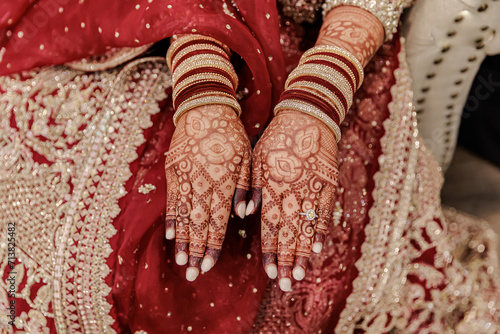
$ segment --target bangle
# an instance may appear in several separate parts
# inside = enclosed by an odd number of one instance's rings
[[[224,71],[232,77],[235,88],[238,84],[238,78],[231,63],[227,62],[220,61],[220,59],[216,59],[206,56],[206,59],[198,59],[195,61],[187,63],[185,62],[181,63],[175,71],[173,72],[172,79],[174,86],[182,75],[189,71],[201,68],[216,68],[220,70]],[[199,56],[204,56],[203,54]]]
[[[318,45],[306,51],[302,56],[304,59],[310,56],[317,54],[323,54],[325,53],[331,56],[335,55],[339,55],[348,60],[347,65],[352,64],[355,68],[359,76],[358,85],[358,89],[363,81],[364,75],[364,71],[362,66],[359,60],[351,53],[341,48],[336,46],[326,45]]]
[[[320,120],[328,126],[332,131],[335,135],[337,143],[341,138],[341,134],[339,126],[327,115],[322,111],[316,107],[308,103],[298,100],[281,100],[276,106],[274,110],[275,115],[284,110],[293,110],[302,112],[310,115]]]
[[[175,111],[173,118],[175,126],[179,118],[186,112],[199,106],[211,104],[220,104],[227,105],[233,108],[239,117],[241,113],[241,108],[236,98],[235,90],[238,85],[238,78],[229,59],[230,50],[217,40],[210,37],[199,35],[191,35],[181,37],[172,43],[167,53],[167,62],[172,72],[173,92],[173,103]]]
[[[208,53],[221,56],[228,60],[229,60],[227,53],[221,48],[208,44],[201,44],[197,45],[192,45],[185,48],[178,52],[172,61],[171,68],[175,68],[177,63],[182,61],[193,53],[204,54]]]
[[[333,99],[327,96],[321,91],[318,89],[324,88],[323,86],[313,83],[305,81],[303,85],[299,85],[295,86],[293,85],[288,88],[291,90],[300,90],[308,94],[311,94],[325,101],[329,106],[333,110],[334,110],[337,116],[331,116],[333,119],[338,118],[338,125],[342,122],[345,117],[342,106],[339,99],[333,94]]]
[[[336,87],[341,90],[342,94],[346,97],[348,101],[352,101],[353,95],[353,91],[350,85],[345,77],[340,73],[334,70],[329,67],[324,65],[314,64],[303,64],[291,72],[285,84],[285,88],[288,88],[289,84],[295,79],[306,76],[310,76],[318,78],[326,81],[331,83],[335,83]]]
[[[241,114],[241,108],[239,104],[235,98],[231,98],[224,96],[210,95],[212,96],[206,96],[187,101],[182,103],[177,109],[173,117],[174,121],[174,125],[176,125],[179,118],[186,112],[190,110],[199,106],[205,105],[216,104],[222,104],[227,105],[233,108],[239,117]]]
[[[200,35],[186,35],[188,36],[183,36],[174,41],[170,46],[167,52],[166,59],[169,66],[171,69],[171,64],[173,57],[179,51],[181,47],[190,45],[195,43],[199,44],[203,44],[210,43],[223,48],[229,56],[231,52],[230,49],[225,45],[214,38],[208,36]]]
[[[179,105],[187,99],[189,99],[192,95],[197,94],[204,92],[210,91],[214,92],[226,93],[232,96],[236,99],[236,95],[234,89],[231,88],[219,83],[209,82],[204,82],[199,84],[189,86],[184,90],[175,96],[173,103],[175,109],[179,107]]]
[[[217,82],[225,85],[234,89],[234,84],[230,80],[223,76],[215,73],[205,73],[199,74],[195,74],[188,77],[182,81],[178,83],[174,83],[173,95],[175,95],[179,92],[184,89],[188,86],[201,82]]]
[[[307,58],[301,58],[299,64],[310,61],[317,60],[325,61],[336,65],[343,69],[353,80],[356,84],[356,88],[359,88],[360,83],[359,79],[359,75],[356,69],[353,65],[338,57],[333,56],[329,54],[318,54],[320,53],[311,55]]]

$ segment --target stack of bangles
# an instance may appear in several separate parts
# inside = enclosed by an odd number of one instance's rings
[[[344,120],[346,113],[352,104],[354,94],[361,85],[364,74],[362,65],[355,56],[341,48],[334,46],[321,45],[312,48],[304,53],[296,69],[291,72],[285,84],[285,90],[274,110],[275,115],[284,110],[293,110],[306,113],[323,121],[334,133],[338,142],[341,138],[340,123]]]
[[[186,112],[198,106],[210,104],[222,104],[231,106],[239,116],[241,113],[241,109],[237,101],[235,92],[238,85],[238,79],[230,60],[230,51],[228,47],[213,38],[201,35],[187,35],[179,38],[170,45],[167,54],[167,63],[172,72],[173,90],[173,104],[176,111],[173,118],[176,126],[179,118]]]

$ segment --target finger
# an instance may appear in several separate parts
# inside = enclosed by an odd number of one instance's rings
[[[301,212],[306,214],[300,215],[299,224],[299,230],[297,240],[296,255],[293,272],[293,277],[300,282],[305,276],[305,272],[312,248],[313,239],[315,232],[315,224],[317,220],[316,213],[316,209],[318,202],[317,196],[318,198],[319,193],[309,192],[302,202],[301,208]],[[308,213],[314,213],[314,215],[308,216]]]
[[[328,227],[332,218],[332,212],[335,188],[333,184],[328,183],[323,189],[320,194],[318,201],[318,218],[315,229],[314,244],[313,242],[312,251],[315,253],[320,253],[322,249]]]
[[[230,213],[231,211],[231,195],[233,194],[235,185],[234,181],[229,180],[219,188],[215,190],[212,196],[211,207],[211,215],[208,229],[207,246],[207,250],[204,257],[202,265],[202,271],[205,272],[209,271],[215,264],[218,260],[225,236]]]
[[[280,227],[278,241],[278,249],[277,253],[278,261],[278,272],[279,284],[282,291],[289,291],[291,288],[291,281],[292,267],[294,262],[296,250],[296,242],[298,234],[299,213],[300,211],[299,199],[300,193],[290,193],[283,198],[283,202],[281,214]]]
[[[179,184],[177,175],[176,175],[174,167],[166,168],[167,197],[166,206],[166,214],[165,221],[166,219],[165,233],[166,239],[171,240],[175,238],[175,231],[177,212],[176,207],[177,202],[179,198]]]
[[[191,185],[187,174],[177,170],[176,173],[179,178],[179,199],[177,202],[176,234],[176,242],[175,249],[176,263],[179,265],[185,265],[188,260],[189,227],[189,222],[191,210]]]
[[[264,187],[262,196],[263,204],[261,217],[262,221],[261,226],[261,244],[263,256],[263,262],[264,268],[269,278],[274,279],[278,276],[277,264],[277,253],[278,245],[279,225],[281,213],[280,207],[281,205],[281,197],[275,192],[273,187],[269,185]]]
[[[252,195],[251,199],[248,204],[246,210],[246,214],[247,216],[255,213],[260,205],[261,204],[262,196],[263,180],[262,175],[262,165],[260,155],[260,150],[257,146],[253,154],[252,163]]]
[[[245,217],[246,209],[246,199],[247,193],[249,189],[250,183],[250,161],[251,163],[250,154],[249,150],[244,154],[238,178],[236,185],[236,190],[233,199],[233,203],[234,213],[242,219]]]
[[[193,186],[192,210],[190,215],[189,236],[189,264],[186,273],[186,279],[189,281],[194,281],[198,276],[201,269],[201,265],[203,257],[204,256],[207,242],[209,221],[210,217],[210,205],[212,197],[212,193],[213,189],[210,187],[210,183],[203,180],[194,183]]]

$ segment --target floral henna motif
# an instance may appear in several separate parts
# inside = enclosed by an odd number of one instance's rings
[[[319,119],[294,111],[284,111],[274,118],[255,148],[253,159],[253,172],[252,176],[253,194],[252,200],[258,203],[258,197],[262,192],[262,249],[264,266],[270,278],[280,277],[280,287],[286,291],[290,289],[292,272],[295,279],[300,280],[304,277],[307,264],[315,240],[320,241],[324,240],[325,231],[331,218],[331,205],[338,176],[337,161],[337,148],[334,134]],[[318,218],[311,220],[299,214],[311,209],[318,213]]]
[[[342,48],[352,53],[361,63],[364,67],[369,61],[382,44],[384,39],[384,29],[378,18],[366,10],[352,6],[339,6],[332,10],[327,16],[322,26],[316,45],[334,45]]]
[[[229,106],[211,105],[193,109],[182,116],[177,125],[165,163],[167,187],[166,239],[176,238],[176,261],[180,266],[189,262],[186,278],[192,281],[198,276],[200,270],[209,271],[218,259],[224,238],[231,208],[232,198],[236,188],[236,194],[234,202],[240,213],[245,211],[245,197],[249,188],[250,170],[250,144],[240,120]]]

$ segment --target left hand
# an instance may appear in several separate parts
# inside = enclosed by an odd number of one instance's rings
[[[280,287],[283,291],[289,291],[291,287],[292,267],[295,280],[303,280],[311,250],[320,253],[327,229],[332,216],[332,204],[338,177],[337,158],[337,145],[335,135],[323,122],[309,115],[295,111],[283,111],[274,118],[255,147],[253,155],[253,168],[252,178],[253,196],[247,207],[247,214],[255,213],[262,195],[262,220],[261,229],[263,261],[266,272],[271,279],[278,278]],[[312,209],[318,216],[309,221],[304,214]]]

